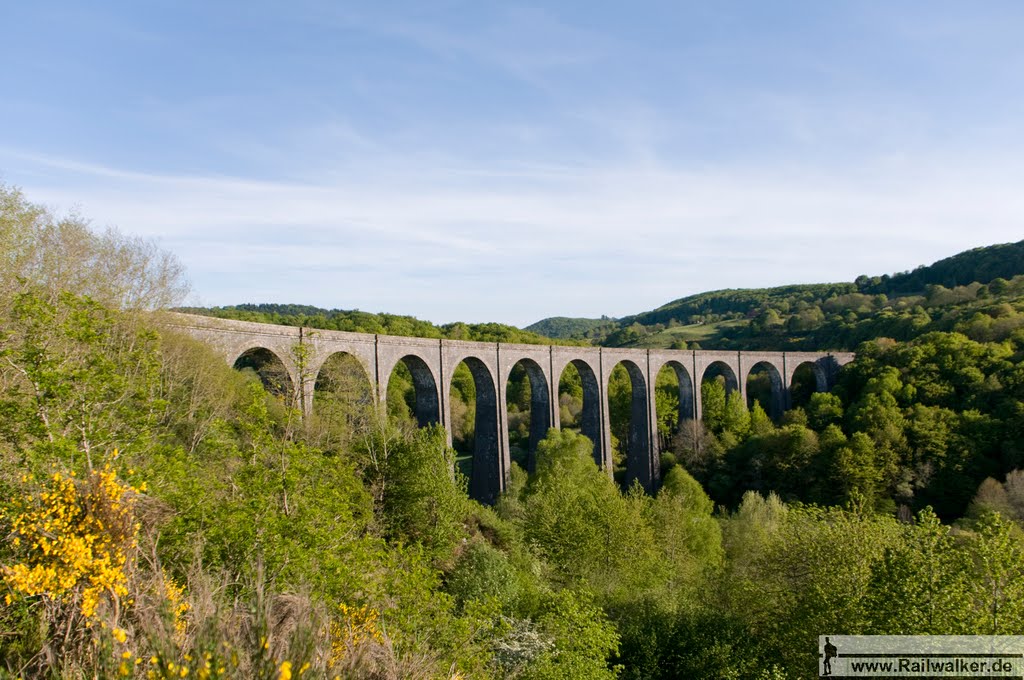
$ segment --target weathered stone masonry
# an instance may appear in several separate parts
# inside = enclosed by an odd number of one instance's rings
[[[469,493],[478,500],[492,503],[505,487],[510,468],[506,390],[509,376],[516,363],[522,363],[531,383],[531,469],[536,445],[550,427],[559,428],[558,384],[563,371],[571,363],[580,372],[584,391],[581,431],[594,442],[594,456],[601,468],[611,471],[611,439],[607,390],[612,369],[621,362],[630,376],[633,397],[626,469],[627,484],[637,479],[650,491],[658,485],[659,457],[654,382],[663,366],[672,367],[679,379],[680,421],[702,418],[700,387],[704,373],[713,367],[725,377],[728,390],[738,390],[746,400],[747,380],[754,367],[766,368],[772,384],[771,414],[777,418],[790,404],[790,390],[797,367],[807,364],[813,368],[819,392],[832,388],[839,368],[853,359],[853,353],[704,351],[524,345],[415,338],[321,330],[218,319],[184,314],[169,314],[166,322],[213,347],[233,366],[242,356],[257,350],[273,353],[287,369],[291,387],[305,414],[312,413],[316,380],[323,364],[334,354],[347,353],[359,361],[380,403],[385,402],[390,374],[401,360],[412,373],[416,396],[415,416],[420,424],[440,423],[451,434],[450,387],[455,368],[464,360],[473,376],[477,394],[475,446]],[[295,355],[300,346],[303,357],[302,376]]]

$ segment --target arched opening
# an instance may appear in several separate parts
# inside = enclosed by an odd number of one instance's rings
[[[752,409],[755,402],[759,403],[762,409],[776,422],[780,420],[785,407],[783,382],[778,370],[774,365],[768,362],[759,362],[752,367],[747,376],[746,380],[747,408]]]
[[[494,380],[488,367],[476,357],[468,357],[456,366],[449,389],[449,403],[451,418],[452,443],[457,455],[456,459],[461,471],[469,478],[469,497],[484,503],[495,503],[501,491],[502,472],[499,454],[499,443],[497,397]]]
[[[330,356],[322,365],[315,381],[312,412],[306,423],[307,432],[316,446],[324,450],[336,450],[349,441],[354,434],[368,425],[374,409],[374,392],[369,378],[361,362],[353,355],[343,352],[339,352]]]
[[[562,429],[573,429],[585,436],[593,443],[593,453],[595,461],[599,467],[604,468],[605,464],[601,431],[601,412],[599,384],[595,372],[586,362],[576,359],[566,365],[559,378],[559,397],[560,425]]]
[[[827,391],[828,387],[825,373],[821,366],[815,362],[806,361],[802,363],[794,370],[790,387],[790,396],[792,408],[805,407],[814,393]]]
[[[510,455],[511,459],[530,473],[535,471],[536,464],[535,455],[538,444],[551,426],[550,403],[547,382],[540,366],[531,359],[523,359],[516,363],[510,373],[506,386],[506,402]]]
[[[655,411],[657,418],[657,430],[659,439],[660,465],[662,476],[675,464],[680,461],[680,453],[686,451],[696,451],[699,447],[698,438],[700,434],[695,415],[695,403],[693,385],[690,374],[683,365],[675,361],[670,361],[661,367],[656,377],[655,386]]]
[[[293,406],[296,397],[296,393],[292,379],[284,363],[279,356],[272,351],[261,346],[244,351],[235,361],[233,366],[236,370],[253,375],[260,380],[267,392],[284,400],[286,405]]]
[[[692,380],[689,373],[683,365],[675,361],[671,361],[662,366],[656,378],[655,389],[655,404],[658,421],[658,432],[660,439],[660,450],[667,450],[678,435],[695,418],[695,406]]]
[[[423,427],[435,423],[440,423],[440,412],[439,393],[435,379],[429,367],[419,356],[407,355],[398,362],[389,375],[386,390],[386,402],[388,417],[399,424]]]
[[[707,430],[717,434],[725,428],[727,413],[726,407],[729,395],[738,390],[739,384],[735,373],[729,365],[721,361],[716,361],[706,368],[701,379],[701,419]],[[739,404],[741,411],[744,405]]]
[[[645,378],[641,370],[632,361],[621,361],[611,371],[608,387],[609,418],[612,437],[613,457],[615,464],[614,476],[623,488],[628,488],[636,480],[647,490],[653,482],[650,457],[650,437],[648,425],[648,408]]]
[[[710,381],[717,380],[723,383],[727,394],[739,389],[739,383],[736,374],[730,365],[722,361],[715,361],[708,366],[705,370],[701,380],[702,384]]]

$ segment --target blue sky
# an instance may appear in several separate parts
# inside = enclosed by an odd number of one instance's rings
[[[545,3],[433,2],[51,2],[41,0],[1,5],[0,179],[59,212],[76,210],[97,225],[155,238],[186,263],[197,303],[290,302],[408,314],[433,321],[497,321],[524,325],[550,315],[623,317],[705,289],[844,280],[911,269],[971,247],[1024,239],[1024,3],[916,1],[549,2]]]

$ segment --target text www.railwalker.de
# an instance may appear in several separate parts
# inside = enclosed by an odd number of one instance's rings
[[[982,660],[970,658],[924,658],[906,658],[879,660],[849,660],[849,669],[855,673],[879,673],[968,674],[1008,674],[1004,677],[1014,677],[1015,665],[1012,659],[999,658]]]
[[[1024,636],[859,636],[836,635],[819,637],[819,676],[841,678],[875,677],[988,678],[1024,678]]]

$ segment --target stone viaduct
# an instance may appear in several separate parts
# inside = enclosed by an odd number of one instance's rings
[[[287,388],[308,415],[314,409],[316,379],[327,358],[340,353],[353,356],[362,367],[379,403],[384,403],[392,371],[401,361],[410,369],[415,389],[415,416],[421,426],[439,422],[451,434],[450,386],[457,366],[464,361],[472,374],[476,390],[476,418],[470,496],[484,502],[493,502],[505,487],[511,465],[506,397],[508,378],[516,365],[521,363],[531,383],[530,434],[530,468],[536,446],[550,427],[559,428],[558,385],[563,372],[571,362],[580,374],[584,392],[581,430],[594,444],[594,457],[599,466],[612,473],[611,436],[607,389],[613,368],[620,362],[628,372],[632,388],[631,430],[626,447],[626,484],[638,480],[649,492],[658,486],[659,454],[654,382],[660,370],[668,365],[677,374],[679,385],[679,423],[702,418],[700,384],[708,372],[725,377],[727,391],[738,390],[746,400],[748,379],[754,371],[768,373],[772,388],[771,415],[777,419],[790,404],[790,391],[797,368],[806,365],[813,370],[818,392],[832,389],[839,368],[853,359],[853,353],[674,350],[531,345],[458,341],[331,331],[228,320],[185,314],[168,314],[165,322],[217,349],[232,366],[278,360],[287,373]],[[300,374],[296,349],[301,347],[304,365]]]

